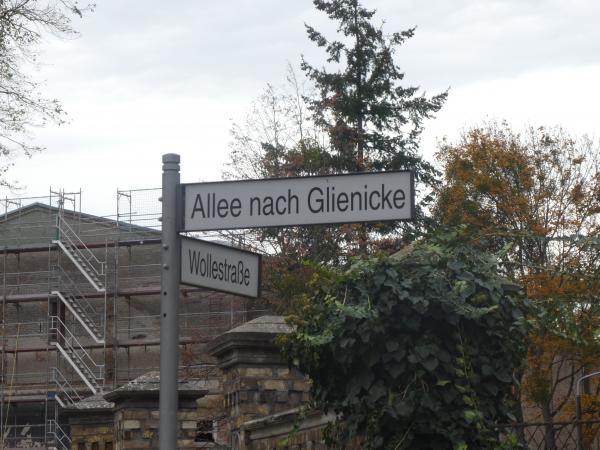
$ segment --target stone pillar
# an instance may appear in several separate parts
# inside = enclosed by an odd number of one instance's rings
[[[213,442],[215,446],[220,444],[229,442],[227,428],[226,416],[224,412],[224,401],[222,383],[222,372],[216,367],[212,367],[205,371],[205,378],[202,382],[202,386],[209,391],[207,395],[197,400],[198,413],[199,417],[198,425],[198,440],[204,442]]]
[[[69,420],[71,437],[71,450],[78,450],[82,449],[89,450],[114,450],[113,419],[111,411],[107,414],[103,412],[91,412],[85,411],[84,414],[71,416]]]
[[[75,404],[63,408],[62,412],[67,417],[70,428],[71,442],[71,450],[114,450],[115,446],[113,420],[113,404],[105,401],[101,393],[87,398]]]
[[[275,342],[277,336],[292,331],[281,316],[263,316],[248,322],[223,334],[209,344],[209,350],[216,359],[223,373],[223,390],[225,401],[225,409],[229,416],[228,424],[233,446],[243,446],[243,424],[248,421],[282,412],[301,405],[309,401],[310,384],[308,378],[294,369],[290,369],[283,359]]]
[[[159,418],[158,391],[152,395],[144,395],[115,398],[114,427],[116,445],[114,450],[159,449],[158,435],[159,431]],[[195,399],[179,395],[179,406],[177,414],[178,432],[177,449],[182,450],[189,450],[198,448],[195,442],[198,418],[198,414]]]
[[[116,390],[104,395],[107,401],[114,403],[114,429],[115,443],[114,450],[138,450],[159,449],[159,377],[158,372],[151,372],[130,382]],[[179,406],[177,414],[178,436],[177,445],[178,450],[191,450],[199,447],[196,438],[199,416],[196,401],[208,392],[203,389],[198,389],[196,382],[180,382],[178,391],[179,401]]]

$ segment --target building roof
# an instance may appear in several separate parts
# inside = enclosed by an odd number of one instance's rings
[[[68,406],[64,408],[64,412],[79,412],[83,411],[90,412],[110,411],[114,406],[114,402],[109,402],[104,399],[104,393],[99,393],[92,396],[85,398],[78,402],[74,404]]]
[[[47,247],[56,237],[56,219],[60,208],[39,202],[35,202],[8,212],[0,214],[0,247],[4,247],[9,253],[15,251],[38,251],[43,247]],[[138,225],[117,220],[115,218],[105,217],[65,209],[62,214],[65,220],[76,232],[81,240],[88,245],[96,245],[105,244],[108,237],[111,241],[117,238],[121,241],[124,237],[129,241],[143,241],[160,240],[162,234],[159,229]]]
[[[64,209],[63,213],[66,217],[82,219],[96,223],[102,223],[116,227],[126,227],[134,231],[149,233],[148,232],[160,235],[160,231],[153,228],[127,223],[128,222],[119,221],[106,217]],[[0,216],[4,218],[3,222],[7,222],[12,220],[15,218],[35,210],[44,210],[50,213],[58,213],[60,208],[39,202],[35,202],[28,205],[17,208]]]
[[[122,386],[112,391],[103,393],[99,393],[83,399],[77,403],[67,406],[62,410],[69,415],[85,412],[87,413],[112,412],[116,402],[123,399],[136,398],[142,399],[147,398],[155,399],[158,398],[160,387],[160,373],[157,371],[152,371],[138,377]],[[208,392],[200,380],[180,380],[178,388],[179,398],[196,399],[205,396]]]
[[[109,402],[114,402],[126,398],[153,398],[158,396],[160,389],[160,373],[157,371],[152,371],[140,376],[120,387],[110,392],[104,394],[104,399]],[[204,389],[200,381],[192,380],[180,380],[178,384],[178,392],[180,398],[200,398],[207,394],[208,390]]]
[[[217,358],[219,367],[223,369],[238,364],[273,365],[288,364],[283,359],[275,342],[277,336],[293,332],[293,327],[285,323],[285,317],[265,315],[245,323],[222,334],[209,343],[207,348],[210,354]]]
[[[290,333],[294,328],[285,322],[285,318],[283,316],[269,315],[265,315],[247,322],[224,333],[224,334],[245,333],[261,333],[284,334]]]

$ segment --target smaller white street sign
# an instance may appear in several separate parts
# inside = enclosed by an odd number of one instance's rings
[[[197,239],[181,236],[181,283],[255,298],[260,296],[261,256],[251,252],[223,245]]]

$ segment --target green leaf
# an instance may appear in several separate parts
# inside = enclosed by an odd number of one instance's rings
[[[399,342],[397,340],[393,339],[389,340],[388,340],[385,345],[388,352],[395,352],[400,346]]]
[[[402,417],[408,417],[412,414],[413,410],[413,408],[408,402],[404,401],[399,401],[394,405],[394,409],[397,414]]]
[[[510,374],[519,369],[526,350],[527,327],[513,319],[514,309],[527,311],[518,295],[504,296],[496,269],[475,252],[455,244],[436,244],[432,247],[423,242],[412,245],[410,257],[393,259],[385,257],[366,259],[354,266],[354,271],[333,276],[337,284],[326,284],[319,289],[310,303],[316,305],[285,340],[285,353],[288,358],[299,360],[299,368],[312,377],[315,406],[342,414],[349,436],[360,436],[368,442],[371,450],[392,448],[410,427],[405,448],[448,449],[463,441],[472,449],[485,449],[494,435],[494,422],[509,420],[507,412],[513,389]],[[403,289],[394,289],[390,269],[397,272],[398,284],[405,283]],[[452,272],[447,265],[454,260],[461,271]],[[372,279],[378,273],[382,273],[382,284],[378,286]],[[492,290],[484,290],[481,286],[490,286]],[[373,442],[381,442],[378,448]]]
[[[477,411],[473,410],[467,410],[463,412],[463,415],[465,419],[468,423],[471,423],[478,419],[478,415]]]
[[[369,397],[372,402],[375,402],[383,397],[385,397],[387,393],[387,390],[382,384],[379,383],[372,385],[370,389],[369,390]]]
[[[423,367],[425,367],[429,372],[433,372],[438,366],[439,362],[438,359],[432,356],[432,357],[427,358],[426,360],[422,362]]]
[[[393,379],[395,379],[399,378],[401,374],[403,374],[405,370],[405,366],[403,365],[390,363],[385,366],[385,370],[390,374]]]
[[[508,373],[504,370],[499,370],[495,372],[495,377],[499,380],[505,383],[510,383],[512,382],[512,378],[509,373]]]

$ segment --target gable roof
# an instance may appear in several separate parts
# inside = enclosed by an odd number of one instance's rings
[[[59,208],[39,202],[35,202],[0,215],[0,246],[8,250],[38,249],[51,243],[56,237],[56,218],[59,212]],[[64,210],[63,214],[66,222],[74,228],[82,241],[88,243],[95,243],[104,242],[107,238],[111,241],[124,240],[132,241],[161,239],[161,233],[159,229],[132,224],[114,219],[81,212]]]
[[[75,219],[82,219],[89,222],[106,224],[115,228],[126,227],[132,231],[136,231],[146,233],[152,233],[160,237],[161,231],[154,228],[142,226],[112,219],[107,217],[99,216],[87,213],[68,210],[64,209],[62,213],[66,216]],[[0,223],[6,223],[11,221],[18,217],[32,212],[36,210],[42,210],[47,212],[50,214],[58,214],[59,208],[39,202],[35,202],[28,205],[17,208],[0,216]]]

